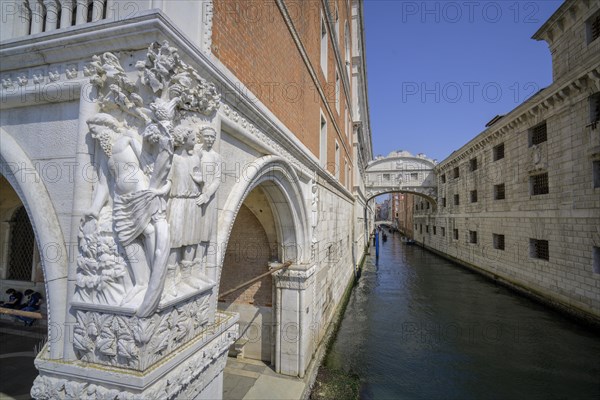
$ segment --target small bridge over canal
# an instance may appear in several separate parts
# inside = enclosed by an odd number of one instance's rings
[[[436,209],[437,201],[437,177],[434,171],[437,162],[421,154],[415,156],[405,151],[391,152],[387,157],[380,157],[370,162],[366,170],[366,185],[367,197],[371,199],[382,194],[397,192],[414,194],[426,198]]]

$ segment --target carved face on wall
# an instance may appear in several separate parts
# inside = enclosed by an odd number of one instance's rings
[[[205,145],[207,150],[208,150],[212,149],[212,145],[213,146],[216,139],[216,133],[213,128],[208,127],[203,129],[202,128],[202,133],[203,141]]]

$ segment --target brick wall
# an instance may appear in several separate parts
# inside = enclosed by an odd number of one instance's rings
[[[270,260],[272,252],[268,242],[266,233],[259,221],[246,206],[242,205],[235,221],[228,244],[222,270],[219,293],[223,293],[269,270],[267,264]],[[249,304],[260,306],[272,306],[272,279],[270,275],[253,284],[228,296],[223,300],[228,303]]]
[[[275,1],[215,0],[212,39],[212,52],[224,65],[228,67],[245,86],[282,121],[285,126],[319,159],[320,145],[320,109],[327,119],[328,132],[327,149],[328,170],[335,175],[335,141],[340,142],[340,169],[339,180],[345,183],[346,160],[352,160],[351,143],[352,124],[345,121],[346,117],[351,94],[345,91],[341,79],[345,71],[345,24],[349,18],[346,1],[338,1],[339,35],[332,35],[328,26],[327,78],[324,76],[320,64],[320,21],[324,11],[321,1],[307,0],[285,2],[293,28],[306,52],[313,70],[317,77],[315,82]],[[338,73],[340,77],[340,104],[338,112],[335,102],[335,74],[336,62],[333,39],[338,43],[342,65]],[[235,99],[225,96],[226,101],[235,103]],[[324,94],[325,99],[319,93],[318,87]]]

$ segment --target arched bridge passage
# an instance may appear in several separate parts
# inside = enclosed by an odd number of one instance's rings
[[[431,203],[434,210],[437,208],[437,177],[434,169],[437,162],[422,155],[413,156],[406,152],[400,153],[392,153],[387,157],[379,158],[370,162],[366,170],[366,178],[365,183],[368,201],[380,195],[390,193],[402,193],[413,194],[424,198]]]

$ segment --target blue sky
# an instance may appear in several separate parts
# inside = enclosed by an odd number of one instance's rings
[[[536,41],[530,38],[563,2],[554,0],[536,1],[427,1],[365,0],[366,49],[371,123],[373,138],[374,155],[385,155],[394,150],[407,150],[415,154],[422,152],[440,161],[485,129],[485,124],[496,115],[507,113],[540,89],[549,85],[552,79],[551,56],[546,43]]]

